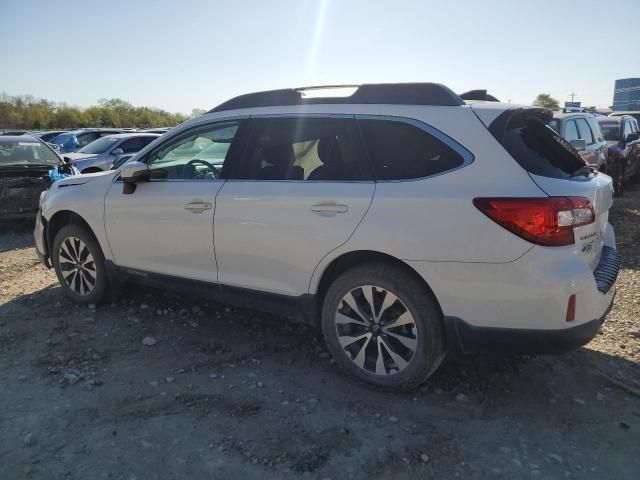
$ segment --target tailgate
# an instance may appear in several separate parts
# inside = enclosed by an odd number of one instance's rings
[[[530,174],[532,179],[542,190],[550,196],[579,197],[589,198],[593,206],[595,214],[595,223],[574,228],[576,253],[584,258],[584,259],[594,271],[599,263],[608,223],[608,214],[613,202],[613,192],[611,178],[597,172],[589,177],[579,176],[569,180],[552,178]]]

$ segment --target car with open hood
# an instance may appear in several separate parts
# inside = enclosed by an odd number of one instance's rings
[[[44,142],[37,138],[26,135],[18,136],[0,136],[0,220],[5,220],[35,217],[38,210],[41,193],[49,188],[54,181],[78,173],[73,167],[66,163]]]

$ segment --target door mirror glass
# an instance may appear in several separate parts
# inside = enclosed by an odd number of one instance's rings
[[[583,151],[586,149],[586,141],[583,139],[575,139],[570,141],[570,143],[578,152]]]
[[[145,163],[134,161],[126,164],[123,168],[121,172],[121,178],[124,183],[135,183],[147,181],[149,180],[150,174],[148,167]]]
[[[122,148],[115,148],[111,153],[111,155],[116,156],[122,155],[124,153]]]
[[[639,134],[635,132],[632,133],[628,134],[626,138],[626,142],[633,142],[639,139]]]

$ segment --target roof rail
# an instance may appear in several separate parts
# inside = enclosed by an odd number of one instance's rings
[[[333,85],[274,90],[247,94],[233,98],[212,109],[208,113],[239,109],[272,106],[322,104],[391,104],[412,105],[463,106],[464,102],[460,97],[447,87],[441,84],[433,83],[397,83],[391,84]],[[342,89],[356,89],[353,94],[346,96],[322,96],[317,94],[324,90],[336,91]]]

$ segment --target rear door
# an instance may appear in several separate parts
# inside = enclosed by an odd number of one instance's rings
[[[230,177],[217,194],[214,228],[215,249],[220,284],[294,296],[307,293],[312,273],[323,257],[349,239],[364,216],[371,202],[375,187],[351,117],[272,116],[251,118],[249,139],[241,157],[234,157]]]

